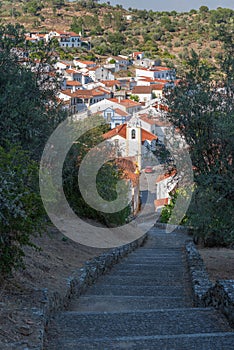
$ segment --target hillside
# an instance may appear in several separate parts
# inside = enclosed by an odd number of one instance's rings
[[[221,48],[215,32],[216,26],[227,25],[233,16],[234,11],[230,9],[219,8],[215,10],[210,10],[205,6],[201,6],[198,11],[192,9],[187,13],[167,12],[160,12],[132,9],[125,10],[120,5],[112,6],[108,4],[98,4],[98,1],[78,1],[70,2],[62,0],[36,0],[8,1],[3,0],[0,5],[2,24],[11,23],[20,23],[29,31],[45,32],[53,29],[66,31],[71,30],[82,33],[82,36],[91,41],[94,53],[99,55],[114,54],[129,54],[133,51],[145,51],[148,57],[165,59],[165,61],[185,59],[191,47],[199,52],[202,58],[212,61],[219,56]]]

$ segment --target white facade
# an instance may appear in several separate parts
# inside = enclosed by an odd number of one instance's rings
[[[114,80],[115,78],[111,71],[103,67],[97,67],[99,68],[89,70],[89,75],[92,79],[93,81],[108,80]]]
[[[136,77],[148,77],[154,79],[165,79],[172,80],[176,79],[175,69],[172,69],[164,67],[155,67],[150,69],[144,68],[136,68]]]
[[[73,48],[81,47],[81,36],[73,32],[64,32],[56,31],[52,31],[45,35],[45,39],[47,42],[51,40],[52,38],[56,38],[58,40],[60,47],[64,47]]]

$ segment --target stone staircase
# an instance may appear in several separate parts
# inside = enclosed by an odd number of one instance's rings
[[[68,311],[59,313],[49,324],[44,350],[107,350],[116,349],[155,350],[159,349],[176,350],[189,350],[193,349],[200,350],[234,350],[234,330],[230,328],[224,316],[212,308],[194,308],[189,276],[186,263],[184,248],[184,242],[188,237],[182,233],[178,232],[168,234],[162,229],[153,228],[149,231],[149,237],[145,245],[134,252],[113,267],[109,273],[99,278],[97,282],[89,288],[86,294],[72,301]]]

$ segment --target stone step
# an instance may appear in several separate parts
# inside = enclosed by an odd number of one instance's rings
[[[156,254],[158,255],[135,255],[129,256],[123,260],[132,261],[144,261],[148,262],[165,260],[166,261],[180,261],[184,259],[184,257],[180,255],[182,254],[176,256],[172,256],[168,254],[169,255]]]
[[[165,274],[163,273],[159,275],[157,274],[153,275],[155,276],[149,275],[132,275],[128,276],[124,275],[112,275],[114,274],[109,275],[101,276],[96,283],[96,285],[99,285],[103,283],[106,284],[114,286],[122,285],[123,286],[129,285],[130,286],[142,285],[147,286],[157,286],[161,285],[168,286],[175,285],[181,286],[181,284],[186,282],[189,283],[189,277],[184,276],[183,274],[179,275],[175,279],[167,278]]]
[[[137,265],[119,264],[115,266],[114,266],[112,270],[112,274],[118,273],[116,272],[125,274],[128,271],[133,273],[131,274],[136,274],[143,275],[147,273],[154,275],[157,271],[162,272],[175,272],[182,273],[186,272],[185,268],[183,266],[179,265],[180,266],[175,265],[171,266],[172,265],[166,266],[162,264],[155,266]]]
[[[140,248],[136,251],[132,253],[129,254],[129,256],[135,256],[133,255],[140,256],[158,256],[162,255],[169,256],[177,256],[181,255],[182,252],[183,254],[183,250],[173,249],[164,249],[158,248],[152,249],[148,249],[141,247],[143,248]]]
[[[105,295],[124,296],[183,296],[187,295],[188,291],[184,285],[178,286],[177,285],[173,286],[173,280],[170,286],[166,285],[154,286],[141,285],[137,284],[133,285],[121,285],[115,286],[107,284],[101,283],[99,284],[97,283],[89,288],[86,293],[86,295],[100,295],[107,296]]]
[[[130,276],[139,276],[139,278],[144,276],[152,279],[156,278],[175,279],[180,278],[187,279],[188,275],[187,271],[175,269],[171,270],[172,269],[154,268],[150,268],[152,269],[134,271],[133,269],[127,269],[129,270],[123,269],[115,269],[114,271],[114,275],[112,274],[113,270],[107,273],[105,276],[127,277]]]
[[[137,296],[133,297],[129,296],[104,296],[92,295],[90,296],[81,296],[78,300],[74,300],[70,303],[69,308],[70,311],[88,312],[103,312],[124,311],[128,311],[147,310],[161,308],[177,308],[192,307],[192,303],[190,298],[178,297],[173,296],[165,297],[153,297]]]
[[[51,323],[51,332],[57,332],[61,340],[65,339],[90,342],[90,340],[95,341],[101,341],[105,339],[109,339],[116,340],[120,337],[138,337],[161,336],[210,333],[231,332],[232,330],[228,325],[226,319],[214,309],[206,308],[178,308],[176,309],[161,309],[126,312],[110,312],[106,313],[94,312],[82,313],[73,311],[60,313],[59,318],[55,327]]]
[[[184,250],[181,248],[181,244],[179,247],[170,247],[172,248],[165,246],[167,247],[161,247],[158,245],[157,245],[154,247],[152,247],[152,242],[149,242],[151,243],[147,245],[147,243],[142,247],[141,247],[136,251],[130,254],[139,254],[143,252],[146,253],[160,252],[165,253],[178,253]]]
[[[234,334],[230,333],[207,333],[201,334],[197,334],[160,336],[138,337],[120,337],[116,339],[96,340],[89,340],[89,342],[85,342],[78,340],[62,340],[55,344],[44,349],[47,350],[117,350],[181,350],[233,350],[234,338]]]
[[[180,251],[176,252],[165,252],[167,251],[162,252],[161,250],[156,250],[149,252],[150,251],[144,252],[142,249],[139,253],[139,254],[134,253],[130,254],[127,258],[136,258],[134,257],[141,258],[160,258],[164,259],[163,258],[167,259],[166,258],[174,259],[173,258],[177,259],[182,257],[183,256],[183,252]]]
[[[118,264],[118,267],[124,267],[126,266],[134,269],[136,267],[143,266],[141,267],[148,269],[146,268],[161,266],[170,267],[175,267],[175,263],[180,265],[184,262],[178,259],[173,261],[163,260],[154,261],[156,260],[151,261],[140,261],[142,260],[137,261],[133,261],[129,260],[123,261]],[[183,266],[182,267],[183,269]]]

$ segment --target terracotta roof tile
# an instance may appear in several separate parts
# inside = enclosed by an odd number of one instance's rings
[[[167,198],[160,198],[162,199],[158,199],[154,201],[155,208],[161,207],[167,205],[169,203],[169,199]]]
[[[165,86],[165,84],[153,84],[152,86],[151,84],[152,90],[163,90]]]
[[[136,86],[132,89],[132,93],[135,94],[151,94],[152,92],[152,87],[151,85],[149,86]]]
[[[122,105],[125,107],[129,108],[132,107],[137,106],[141,106],[141,104],[135,101],[127,99],[123,99],[119,101],[117,98],[112,98],[107,100],[109,100],[109,101],[121,104]]]
[[[70,80],[66,81],[66,85],[69,86],[82,86],[82,84],[80,82],[72,80],[73,81],[68,81]]]
[[[175,176],[177,173],[176,169],[175,171],[174,169],[172,172],[159,175],[156,180],[156,183],[160,182],[171,177]]]
[[[68,74],[73,74],[78,73],[78,71],[74,69],[66,69],[66,71],[64,71]]]
[[[123,116],[128,116],[129,114],[122,110],[118,108],[114,109],[114,110],[118,115]]]
[[[121,125],[120,125],[113,129],[109,131],[103,135],[104,139],[108,139],[118,135],[126,139],[126,128],[127,124],[125,123]],[[146,140],[151,141],[156,140],[158,137],[155,135],[142,128],[141,127],[141,131],[142,143],[146,141]]]

